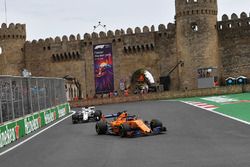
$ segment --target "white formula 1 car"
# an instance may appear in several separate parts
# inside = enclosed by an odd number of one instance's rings
[[[95,107],[93,106],[89,107],[85,107],[80,110],[81,111],[75,111],[77,112],[72,115],[72,122],[73,124],[86,122],[93,121],[99,121],[101,119],[102,115],[102,114],[101,110],[95,110]]]

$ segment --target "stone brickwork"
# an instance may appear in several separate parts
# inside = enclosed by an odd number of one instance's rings
[[[191,90],[183,91],[170,91],[159,93],[155,93],[139,95],[132,95],[125,97],[114,97],[110,98],[106,97],[106,98],[91,99],[75,101],[70,101],[70,105],[72,108],[77,107],[89,106],[94,105],[99,105],[117,103],[133,102],[137,101],[152,100],[165,100],[181,98],[194,97],[211,96],[218,95],[235,94],[239,93],[250,92],[249,85],[242,86],[240,85],[238,86],[229,86],[219,87],[204,89]]]
[[[239,18],[236,14],[232,14],[230,20],[227,15],[223,15],[222,17],[222,21],[219,21],[217,25],[218,29],[219,37],[219,50],[222,60],[222,64],[223,68],[222,72],[223,78],[231,77],[235,77],[236,78],[242,75],[245,76],[250,77],[250,19],[245,12],[242,12]]]
[[[176,0],[176,22],[165,25],[161,24],[156,28],[145,26],[141,28],[137,27],[134,29],[130,28],[112,31],[79,35],[74,35],[36,40],[30,41],[26,41],[26,32],[25,25],[18,24],[2,25],[0,29],[0,46],[3,51],[0,57],[0,74],[9,75],[20,75],[23,67],[31,71],[33,76],[59,77],[64,77],[68,75],[78,80],[81,86],[82,97],[93,97],[95,93],[93,46],[97,44],[112,44],[113,59],[114,81],[115,90],[119,90],[120,79],[130,83],[134,72],[140,69],[148,70],[153,76],[155,80],[159,83],[159,77],[168,75],[170,70],[182,61],[170,75],[171,81],[170,90],[189,90],[197,88],[197,68],[217,68],[217,75],[221,82],[228,76],[238,77],[240,74],[250,78],[250,18],[246,13],[242,13],[239,18],[234,13],[230,20],[225,14],[222,18],[222,21],[217,21],[217,0]]]
[[[184,62],[183,66],[179,68],[180,77],[181,89],[194,89],[198,87],[197,83],[198,73],[198,68],[220,68],[218,50],[218,38],[216,26],[217,22],[217,2],[213,0],[212,1],[208,0],[207,1],[201,0],[176,0],[176,25],[177,23],[176,30],[177,46],[178,58]]]
[[[26,40],[26,32],[25,25],[23,24],[18,24],[14,25],[12,22],[8,27],[6,24],[2,24],[0,30],[0,46],[2,49],[2,53],[0,56],[0,75],[20,75],[21,73],[22,68],[24,68],[24,44]]]
[[[159,31],[155,31],[153,25],[150,29],[146,25],[142,30],[138,27],[133,30],[129,27],[126,31],[120,30],[112,31],[88,34],[85,34],[82,40],[78,34],[77,37],[72,35],[68,38],[64,35],[61,40],[60,36],[54,39],[50,38],[43,40],[41,39],[37,41],[27,42],[25,44],[25,59],[26,67],[33,75],[40,76],[45,76],[52,77],[50,76],[62,77],[69,75],[74,76],[81,83],[82,97],[93,97],[95,94],[94,69],[93,62],[93,46],[97,44],[111,43],[112,47],[114,68],[115,84],[115,90],[119,90],[119,82],[121,79],[125,80],[129,83],[134,72],[140,69],[146,69],[153,75],[156,81],[159,81],[159,77],[166,74],[177,62],[175,43],[175,24],[169,24],[166,28],[163,24],[158,26]],[[172,89],[178,90],[177,72],[173,73]]]

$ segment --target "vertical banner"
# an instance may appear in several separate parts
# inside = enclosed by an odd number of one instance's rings
[[[94,45],[93,48],[94,61],[95,83],[95,88],[96,94],[99,94],[113,92],[114,90],[114,81],[113,70],[112,51],[112,44],[101,44],[97,45]]]

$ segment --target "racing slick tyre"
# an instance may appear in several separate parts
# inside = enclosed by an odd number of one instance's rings
[[[120,129],[119,133],[120,137],[126,137],[127,136],[127,132],[130,131],[130,126],[127,124],[122,124],[120,125]]]
[[[162,129],[162,122],[156,119],[152,119],[154,120],[151,120],[150,125],[151,130],[153,131],[153,129],[157,127],[161,127]]]
[[[82,123],[86,123],[89,122],[89,119],[85,120],[82,120]]]
[[[101,110],[96,110],[94,114],[94,118],[96,121],[100,121],[100,120],[102,116],[102,114]]]
[[[101,121],[97,122],[95,127],[96,129],[96,131],[98,135],[105,134],[107,133],[107,122],[105,121]]]
[[[75,120],[72,120],[73,125],[74,124],[77,124],[79,122]]]

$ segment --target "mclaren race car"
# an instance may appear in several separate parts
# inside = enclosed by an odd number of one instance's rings
[[[102,115],[102,114],[101,110],[95,110],[95,107],[93,106],[89,107],[85,107],[80,110],[81,111],[76,111],[72,116],[72,122],[73,124],[86,122],[93,121],[99,121],[101,119]]]
[[[150,122],[141,120],[135,115],[130,115],[125,111],[116,114],[106,115],[98,122],[97,122],[95,127],[98,135],[107,134],[120,135],[118,136],[125,137],[130,137],[143,136],[159,134],[165,131],[167,131],[166,127],[164,127],[160,121],[156,119],[154,119]],[[114,120],[109,122],[108,122],[106,118],[114,118]]]

